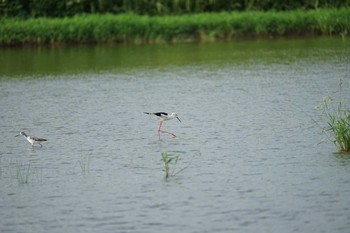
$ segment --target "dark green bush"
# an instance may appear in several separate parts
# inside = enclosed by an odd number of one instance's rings
[[[195,13],[213,12],[246,11],[280,11],[305,10],[323,8],[341,8],[350,6],[350,0],[286,0],[282,1],[270,0],[126,0],[61,0],[57,1],[49,0],[2,0],[0,3],[0,17],[63,17],[86,13],[131,13],[145,15],[173,15]]]

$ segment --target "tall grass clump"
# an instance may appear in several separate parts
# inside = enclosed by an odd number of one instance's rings
[[[112,42],[115,43],[161,43],[195,41],[203,41],[226,40],[243,37],[262,37],[316,35],[336,35],[347,36],[350,29],[350,8],[342,8],[340,9],[325,9],[305,11],[299,10],[284,12],[271,11],[267,12],[254,11],[244,12],[226,12],[155,16],[128,14],[80,15],[62,18],[31,18],[26,20],[17,18],[0,18],[0,45],[43,44]]]
[[[339,100],[335,101],[333,97],[330,95],[325,96],[323,100],[322,110],[327,119],[327,126],[323,129],[325,133],[329,134],[333,142],[337,147],[340,152],[350,152],[350,108],[349,103],[343,95],[342,89],[343,87],[343,82],[344,81],[340,80],[339,87],[340,88],[339,95]],[[349,94],[349,92],[346,93]],[[350,99],[347,100],[350,101]]]
[[[179,169],[177,169],[177,165],[180,160],[180,155],[175,156],[171,156],[165,151],[161,153],[162,159],[164,166],[165,175],[164,179],[167,180],[170,176],[174,176],[182,172],[186,169],[188,168],[189,164],[191,164],[196,154],[198,155],[201,153],[199,152],[193,155],[188,165]]]
[[[165,175],[165,179],[167,179],[170,175],[174,175],[175,168],[173,168],[173,172],[170,173],[170,164],[172,163],[174,167],[176,166],[179,160],[179,155],[178,155],[174,157],[169,157],[167,153],[168,152],[162,152],[161,154],[164,165]]]

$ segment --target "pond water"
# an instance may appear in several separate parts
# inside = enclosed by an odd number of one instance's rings
[[[197,44],[157,45],[116,45],[46,48],[4,49],[0,50],[0,163],[0,230],[4,232],[187,232],[348,232],[350,225],[350,159],[335,153],[336,148],[321,132],[321,112],[315,108],[326,94],[339,95],[339,79],[345,80],[345,95],[349,94],[350,66],[350,41],[335,38],[241,41]],[[176,138],[163,133],[159,142],[157,132],[159,122],[142,112],[178,112],[181,123],[175,119],[164,123],[163,129],[175,133]],[[160,156],[163,151],[180,158],[176,166],[170,163],[170,170],[176,174],[165,180],[164,165]],[[13,137],[21,131],[49,139],[43,146],[32,146],[22,137]]]

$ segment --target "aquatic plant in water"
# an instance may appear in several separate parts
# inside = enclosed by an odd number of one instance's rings
[[[82,174],[85,175],[90,172],[90,156],[88,155],[89,156],[84,156],[82,155],[79,161],[78,160],[81,170]]]
[[[161,154],[163,162],[164,162],[165,175],[165,179],[167,179],[171,174],[171,176],[175,175],[175,167],[177,164],[179,160],[180,156],[178,155],[174,157],[169,157],[167,152],[162,152]],[[174,167],[172,172],[170,175],[170,165],[172,162]]]
[[[132,159],[128,160],[130,161],[124,163],[124,164],[121,165],[124,167],[134,167],[134,163]]]
[[[30,167],[30,163],[27,164],[29,165],[18,164],[17,162],[17,178],[18,184],[27,184],[29,181]]]
[[[323,98],[323,102],[322,109],[327,119],[327,126],[323,128],[323,132],[330,135],[334,144],[338,147],[339,151],[344,152],[350,152],[350,109],[342,92],[343,84],[343,80],[340,80],[339,85],[339,100],[336,104],[332,95],[328,95]]]

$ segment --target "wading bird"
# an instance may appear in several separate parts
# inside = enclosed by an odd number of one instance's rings
[[[15,136],[17,137],[21,135],[23,135],[28,141],[28,142],[32,144],[33,147],[34,145],[35,144],[39,144],[42,148],[42,144],[40,143],[47,141],[47,139],[35,137],[36,136],[31,136],[26,134],[26,133],[22,131],[17,135]]]
[[[161,129],[163,122],[169,120],[176,118],[181,122],[181,121],[178,117],[177,113],[172,113],[170,116],[169,114],[164,112],[160,112],[152,113],[144,112],[144,113],[152,116],[159,120],[160,122],[158,130],[158,136],[160,141],[160,133],[166,133],[170,134],[174,137],[176,137],[177,136],[173,133],[172,133],[162,130]]]

